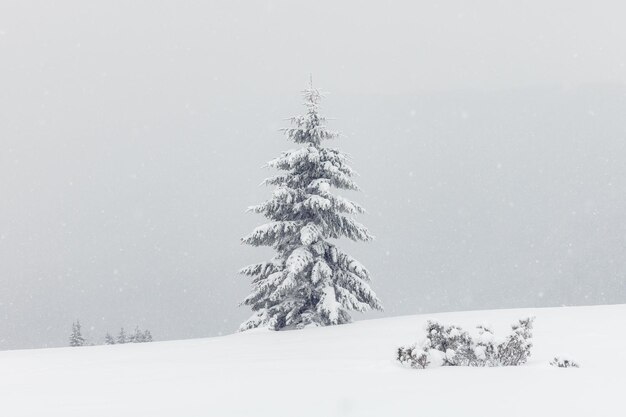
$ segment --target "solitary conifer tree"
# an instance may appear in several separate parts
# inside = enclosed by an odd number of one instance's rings
[[[271,198],[264,203],[248,208],[253,212],[262,214],[271,221],[257,228],[241,240],[246,244],[272,247],[277,253],[270,261],[244,267],[240,272],[253,278],[253,292],[241,303],[251,307],[255,314],[240,326],[241,331],[263,326],[277,331],[286,327],[301,328],[309,325],[324,326],[351,322],[349,310],[364,311],[371,309],[382,310],[381,303],[369,286],[370,278],[368,270],[359,262],[343,252],[328,240],[346,237],[355,241],[368,241],[373,239],[367,228],[353,219],[353,215],[365,212],[361,206],[331,192],[332,188],[358,191],[358,187],[352,179],[354,172],[348,165],[348,157],[340,151],[322,146],[324,141],[339,137],[338,133],[326,128],[326,119],[319,114],[321,95],[311,84],[303,93],[306,114],[291,118],[292,126],[283,130],[288,139],[303,146],[298,149],[283,152],[281,156],[269,162],[267,166],[284,172],[265,180],[264,184],[276,187]]]
[[[79,321],[77,320],[76,322],[72,324],[72,332],[69,339],[69,344],[71,347],[75,347],[84,346],[86,342],[84,338],[81,333],[81,326]]]

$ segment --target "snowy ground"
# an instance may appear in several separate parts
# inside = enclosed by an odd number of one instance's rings
[[[146,344],[12,351],[0,352],[0,416],[177,416],[419,416],[624,416],[623,396],[626,385],[626,305],[607,306],[465,312],[411,316],[358,322],[350,325],[285,332],[251,332],[216,338]],[[526,366],[505,368],[440,368],[424,370],[404,369],[394,362],[394,350],[399,345],[415,341],[428,318],[469,327],[486,321],[494,325],[496,332],[504,332],[515,319],[526,315],[536,315],[533,357]],[[557,369],[547,365],[553,355],[567,353],[581,364],[580,369]]]

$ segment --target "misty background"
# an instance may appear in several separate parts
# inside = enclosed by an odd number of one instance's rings
[[[101,343],[105,333],[138,326],[150,329],[157,340],[210,336],[234,332],[251,311],[238,305],[250,288],[248,279],[237,275],[239,267],[271,257],[270,249],[241,246],[239,239],[265,220],[244,210],[270,196],[271,190],[257,185],[272,173],[261,166],[284,150],[296,147],[277,131],[302,110],[300,94],[312,73],[316,86],[329,93],[322,105],[331,125],[345,134],[334,145],[351,154],[363,192],[349,195],[369,210],[359,218],[378,238],[372,243],[340,243],[372,271],[374,288],[385,306],[385,313],[354,315],[354,319],[455,310],[572,305],[626,302],[626,28],[622,22],[626,7],[622,2],[494,2],[201,1],[159,2],[3,1],[0,5],[0,349],[65,346],[73,320],[80,319],[89,341]]]

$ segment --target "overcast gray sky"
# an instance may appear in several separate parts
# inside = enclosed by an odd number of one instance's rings
[[[162,2],[2,1],[0,11],[0,349],[65,345],[72,321],[79,317],[94,343],[122,327],[149,327],[157,339],[210,336],[234,331],[250,311],[236,306],[250,288],[246,279],[235,274],[240,267],[271,255],[268,250],[240,246],[239,238],[264,220],[243,212],[270,195],[258,185],[269,173],[261,165],[291,145],[277,131],[286,118],[301,111],[299,94],[312,72],[316,85],[328,92],[324,109],[344,135],[335,145],[352,155],[364,193],[350,195],[370,211],[360,218],[378,238],[373,244],[344,244],[373,271],[373,285],[390,315],[449,310],[626,302],[626,196],[626,35],[624,2],[533,1],[529,2],[479,1],[406,2],[320,1],[176,1]]]

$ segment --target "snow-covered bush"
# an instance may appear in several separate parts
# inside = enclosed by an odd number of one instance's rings
[[[568,368],[573,367],[578,368],[579,364],[571,359],[560,356],[555,356],[550,363],[551,366],[553,366],[561,368]]]
[[[506,338],[504,342],[498,345],[497,352],[497,357],[498,361],[501,366],[514,366],[525,363],[530,355],[530,350],[532,347],[531,337],[532,339],[532,328],[534,318],[521,319],[520,321],[512,326],[513,332]]]
[[[525,318],[512,325],[512,333],[501,341],[497,340],[489,326],[485,325],[478,326],[478,336],[474,338],[466,331],[457,326],[446,326],[434,321],[428,321],[426,325],[426,338],[420,343],[398,348],[397,359],[400,363],[415,368],[423,369],[430,366],[517,366],[525,363],[530,355],[533,318]]]
[[[498,366],[497,355],[498,344],[497,344],[495,336],[491,327],[485,323],[481,325],[477,326],[478,331],[478,335],[475,341],[475,345],[473,349],[474,355],[474,363],[471,365],[478,366]]]
[[[397,360],[404,365],[409,366],[413,368],[424,369],[430,364],[430,356],[428,350],[423,349],[416,344],[413,345],[405,347],[399,347],[397,351]]]
[[[433,321],[428,321],[426,327],[428,344],[427,342],[426,346],[431,353],[431,357],[435,352],[441,352],[437,355],[439,360],[434,362],[440,362],[444,366],[467,366],[473,356],[472,347],[472,338],[468,333],[458,326],[446,326]]]

